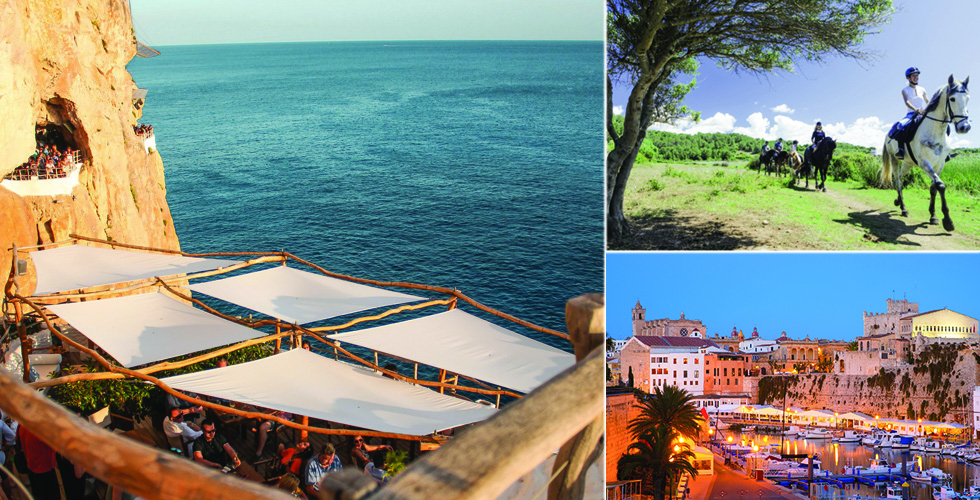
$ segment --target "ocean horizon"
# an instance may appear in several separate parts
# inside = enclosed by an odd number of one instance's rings
[[[127,66],[138,86],[149,90],[141,122],[152,125],[164,165],[173,224],[185,252],[285,250],[336,272],[379,280],[408,281],[454,288],[487,305],[548,328],[564,331],[564,303],[573,296],[604,290],[603,220],[603,44],[599,41],[388,41],[363,42],[303,42],[162,46],[162,56],[134,60]],[[493,321],[569,351],[567,341]]]

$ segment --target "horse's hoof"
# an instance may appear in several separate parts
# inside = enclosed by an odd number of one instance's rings
[[[931,225],[938,225],[939,221],[939,219],[935,217],[931,217],[929,223]],[[945,222],[944,220],[944,224],[945,226]]]
[[[827,191],[825,187],[821,188],[822,193],[823,192],[826,192]]]
[[[909,212],[906,210],[902,210],[901,216],[906,217],[910,216],[909,215]]]
[[[899,199],[895,199],[893,202],[894,206],[900,206],[900,201]],[[904,211],[903,214],[903,215],[907,215]]]
[[[943,226],[946,231],[950,231],[951,232],[955,230],[954,225],[951,219],[947,218],[943,218]]]

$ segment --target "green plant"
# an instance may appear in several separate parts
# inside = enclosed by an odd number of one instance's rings
[[[665,186],[663,182],[655,178],[651,178],[647,183],[646,187],[650,191],[658,191],[663,190]]]
[[[385,463],[385,468],[386,466],[384,477],[389,478],[394,477],[407,467],[408,457],[406,451],[392,450],[386,454]]]

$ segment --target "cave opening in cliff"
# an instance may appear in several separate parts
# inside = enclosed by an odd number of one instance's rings
[[[73,123],[69,111],[73,107],[71,103],[62,99],[55,98],[50,101],[45,101],[44,113],[38,117],[35,128],[35,151],[26,161],[5,176],[4,180],[24,181],[58,179],[68,177],[80,167],[83,158],[88,156],[76,139],[76,132],[80,132]]]

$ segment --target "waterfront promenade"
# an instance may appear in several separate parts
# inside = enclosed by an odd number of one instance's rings
[[[742,471],[734,471],[724,465],[724,459],[718,455],[714,456],[714,474],[710,476],[700,476],[688,483],[690,493],[687,498],[691,500],[777,500],[782,499],[805,500],[806,496],[773,484],[768,481],[758,481],[748,478]]]

